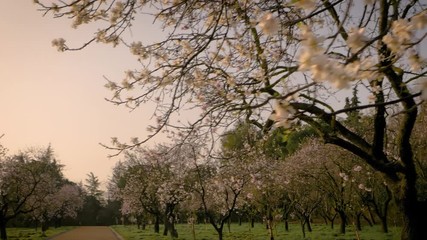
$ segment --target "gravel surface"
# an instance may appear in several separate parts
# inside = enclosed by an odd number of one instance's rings
[[[122,238],[110,228],[109,227],[93,226],[95,227],[89,226],[91,227],[79,227],[69,231],[62,233],[51,238],[48,239],[50,240],[122,240]]]

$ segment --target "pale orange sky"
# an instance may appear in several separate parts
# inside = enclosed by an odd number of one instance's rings
[[[103,100],[111,96],[110,91],[102,86],[106,83],[103,76],[120,81],[126,69],[138,67],[134,57],[130,54],[128,49],[97,44],[91,46],[83,51],[61,53],[51,46],[51,40],[62,37],[75,46],[92,36],[93,29],[73,30],[70,22],[65,19],[54,19],[49,16],[44,17],[29,0],[3,0],[0,10],[0,119],[0,134],[6,134],[0,141],[12,153],[30,147],[45,147],[50,143],[54,149],[60,162],[66,165],[64,174],[73,181],[84,180],[91,171],[103,181],[107,180],[112,168],[119,158],[108,159],[107,155],[112,153],[101,147],[98,143],[109,143],[112,136],[127,140],[132,136],[146,137],[146,129],[151,110],[145,108],[131,112],[124,107],[118,107]]]

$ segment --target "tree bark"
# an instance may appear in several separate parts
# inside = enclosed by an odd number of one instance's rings
[[[304,240],[306,238],[305,227],[305,221],[303,220],[299,221],[301,222],[301,227]]]
[[[231,234],[231,218],[228,218],[227,225],[229,234],[230,232]]]
[[[273,220],[274,219],[270,218],[268,220],[269,229],[268,227],[270,238],[270,240],[274,240],[273,224]]]
[[[289,223],[287,219],[285,219],[285,231],[288,232],[289,232]]]
[[[370,207],[368,205],[368,210],[371,221],[367,221],[370,222],[370,226],[375,225],[376,225],[376,222],[373,213],[372,215],[372,211]]]
[[[6,224],[7,223],[4,219],[0,219],[0,239],[3,240],[7,240]]]
[[[341,234],[345,234],[346,230],[347,217],[345,213],[345,212],[340,210],[339,212],[338,210],[338,213],[340,217],[341,221],[340,226],[340,232]]]
[[[167,219],[165,217],[164,227],[163,236],[167,236],[167,234],[169,230],[169,223]]]
[[[155,215],[154,231],[155,233],[159,233],[160,231],[160,223],[159,216],[157,215]]]
[[[357,231],[361,231],[362,229],[361,222],[362,212],[358,212],[360,213],[357,213],[356,218],[356,227]]]
[[[218,236],[218,240],[223,240],[223,234],[222,229],[220,230],[217,229]]]
[[[307,225],[307,230],[310,232],[312,232],[311,222],[310,221],[310,217],[305,217],[305,221]]]
[[[427,220],[427,201],[422,202],[416,201],[416,192],[415,187],[408,187],[406,193],[401,201],[401,205],[404,215],[402,231],[401,238],[403,240],[420,240],[427,239],[427,231],[425,231],[425,224]]]
[[[373,225],[371,221],[372,217],[370,220],[365,214],[362,214],[362,216],[369,225],[370,226],[372,227]]]

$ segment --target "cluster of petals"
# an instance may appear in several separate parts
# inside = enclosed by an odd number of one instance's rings
[[[284,101],[280,102],[276,102],[275,108],[274,109],[274,113],[269,118],[275,122],[275,126],[278,127],[290,128],[292,123],[292,118],[295,113],[294,107],[290,106],[290,105],[288,101]]]
[[[52,46],[57,48],[58,51],[62,52],[66,50],[67,48],[65,44],[66,41],[62,38],[57,38],[59,39],[54,39],[52,42]]]
[[[362,183],[358,185],[358,188],[365,191],[370,192],[372,191],[372,189],[367,187],[363,184]]]
[[[274,17],[272,13],[265,13],[261,18],[258,24],[264,34],[268,35],[272,35],[278,32],[280,27],[280,25],[279,20],[275,17]]]
[[[364,34],[364,28],[357,28],[359,29],[354,29],[351,31],[350,32],[346,41],[351,52],[353,53],[357,53],[361,48],[365,46],[365,45],[368,40],[366,36]]]
[[[313,11],[316,7],[316,1],[312,0],[298,0],[300,1],[295,1],[293,5],[304,10],[309,11]]]
[[[411,43],[415,30],[419,30],[425,28],[427,25],[427,11],[423,11],[412,17],[409,22],[407,19],[401,19],[395,20],[392,24],[390,33],[389,33],[382,38],[382,40],[388,47],[391,51],[397,54],[401,54],[405,50],[405,46]]]
[[[303,33],[304,40],[302,41],[304,47],[299,57],[299,63],[300,61],[299,70],[302,71],[310,71],[312,75],[313,80],[317,82],[323,82],[327,81],[333,86],[340,89],[346,87],[349,81],[353,80],[359,70],[359,66],[358,62],[355,62],[345,65],[334,59],[329,58],[328,56],[324,54],[324,49],[318,45],[319,40],[309,31],[305,30]]]

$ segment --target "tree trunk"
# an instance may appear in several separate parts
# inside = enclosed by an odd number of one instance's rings
[[[413,201],[416,203],[409,203],[412,202],[408,200],[403,206],[404,215],[402,231],[401,238],[403,240],[423,240],[427,239],[427,231],[425,231],[425,224],[427,220],[427,202],[423,202]]]
[[[346,230],[346,227],[347,219],[346,215],[344,211],[338,211],[338,213],[340,217],[341,221],[340,226],[340,232],[341,234],[345,234]]]
[[[301,227],[304,240],[306,238],[305,227],[305,221],[303,220],[299,221],[301,222]]]
[[[372,228],[373,224],[371,221],[372,217],[370,220],[365,214],[362,214],[362,216],[369,225],[370,226],[371,226]]]
[[[289,232],[289,223],[287,219],[285,219],[285,231],[288,232]]]
[[[178,238],[178,233],[175,227],[175,218],[173,214],[169,219],[169,231],[171,235],[171,239],[175,239]]]
[[[47,221],[43,221],[41,224],[42,237],[46,237],[46,232],[48,229],[48,225]]]
[[[177,239],[178,237],[178,233],[174,226],[174,225],[173,223],[170,229],[171,239]]]
[[[136,218],[137,224],[137,229],[141,229],[142,225],[142,217],[138,215]]]
[[[38,221],[36,218],[35,223],[35,230],[37,233],[38,229]]]
[[[193,240],[196,240],[196,236],[195,227],[194,221],[191,221],[192,233]]]
[[[231,234],[231,218],[228,218],[227,225],[229,234],[230,232]]]
[[[163,236],[167,236],[167,234],[169,230],[169,223],[167,219],[168,218],[165,218],[164,225],[164,227]]]
[[[0,220],[0,236],[1,240],[7,240],[6,224],[6,221],[2,220]]]
[[[375,225],[376,225],[376,222],[373,213],[372,215],[372,211],[370,207],[368,205],[368,210],[370,217],[372,225],[370,226]]]
[[[251,223],[251,228],[254,228],[255,219],[252,217],[250,221]]]
[[[387,217],[383,217],[379,220],[381,220],[381,224],[382,230],[384,233],[388,233],[388,230]]]
[[[218,240],[223,240],[223,230],[222,232],[223,228],[221,227],[217,228],[215,228],[218,234]]]
[[[310,217],[305,217],[305,221],[307,225],[307,230],[310,232],[312,232],[311,222],[310,221]]]
[[[273,219],[271,218],[268,219],[269,230],[270,240],[274,240],[273,224]]]
[[[328,225],[328,219],[324,216],[322,215],[321,217],[323,218],[325,225]]]
[[[360,213],[357,213],[356,218],[356,227],[357,231],[361,231],[362,229],[361,224],[361,220],[362,212],[358,212]]]
[[[154,231],[155,233],[159,233],[160,231],[160,223],[159,216],[157,215],[155,216]]]

